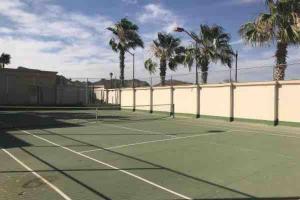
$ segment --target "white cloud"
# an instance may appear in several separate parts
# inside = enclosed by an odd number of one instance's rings
[[[0,27],[0,33],[9,34],[9,33],[13,33],[14,32],[13,29],[8,28],[4,27]]]
[[[175,27],[178,26],[182,26],[185,22],[177,16],[170,10],[163,7],[159,4],[148,4],[146,5],[145,5],[141,13],[138,14],[138,21],[144,24],[147,23],[157,24],[161,26],[161,30],[165,31],[166,32],[172,32]]]
[[[245,4],[258,3],[263,2],[263,0],[237,0],[236,2],[241,4]]]
[[[145,48],[143,52],[142,60],[148,59],[149,57],[153,57],[150,46],[151,46],[153,40],[157,38],[157,33],[163,31],[163,32],[172,33],[175,27],[180,26],[184,26],[184,20],[178,16],[170,10],[164,7],[160,4],[148,4],[143,7],[142,11],[138,14],[137,18],[140,23],[149,25],[153,26],[151,32],[147,32],[142,34],[142,36],[145,42]]]
[[[139,21],[143,23],[149,22],[153,22],[153,20],[159,20],[164,21],[174,17],[172,12],[171,11],[161,7],[161,5],[157,4],[149,4],[144,7],[144,10],[139,17]]]
[[[121,1],[127,4],[137,4],[138,2],[138,0],[123,0]]]
[[[265,0],[230,0],[232,1],[222,2],[222,3],[230,5],[242,5],[255,4],[260,3],[264,4]]]
[[[8,67],[13,67],[22,66],[44,70],[53,70],[70,77],[105,77],[107,73],[114,70],[118,73],[118,56],[108,46],[109,32],[105,29],[113,23],[107,17],[99,15],[90,16],[79,13],[65,11],[64,8],[57,5],[51,4],[51,0],[1,0],[0,9],[0,14],[10,21],[7,26],[0,26],[0,52],[5,52],[11,54],[12,58],[12,64]]]
[[[229,44],[231,45],[236,45],[243,44],[243,40],[241,39],[234,41]]]

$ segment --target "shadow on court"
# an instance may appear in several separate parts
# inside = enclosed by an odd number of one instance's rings
[[[64,176],[75,182],[81,186],[85,188],[96,195],[106,200],[111,200],[111,198],[102,193],[88,185],[70,175],[66,172],[59,169],[53,165],[36,155],[21,147],[20,149],[21,149],[26,153],[32,157],[38,160],[46,165],[50,167],[56,172],[58,172]]]
[[[31,146],[32,145],[22,140],[17,137],[18,134],[12,134],[11,131],[16,131],[19,129],[27,130],[28,129],[32,130],[35,129],[57,128],[72,127],[78,127],[82,124],[78,124],[69,122],[61,121],[60,118],[55,118],[49,115],[44,113],[26,112],[9,112],[1,111],[0,116],[0,147],[7,149],[11,148]],[[87,118],[89,116],[76,113],[74,113],[75,116],[69,116],[71,120],[71,117],[79,116],[82,118]],[[26,134],[24,133],[19,133],[19,135]]]
[[[47,130],[42,130],[45,132],[62,137],[63,138],[71,140],[87,145],[94,147],[96,148],[94,149],[101,149],[104,151],[124,157],[132,160],[141,162],[142,163],[148,164],[153,167],[148,168],[150,169],[154,168],[152,169],[160,170],[164,170],[186,178],[189,179],[196,181],[227,191],[231,192],[234,194],[236,194],[244,196],[244,198],[204,198],[196,198],[192,200],[227,200],[231,199],[236,200],[256,199],[263,200],[291,200],[300,199],[300,196],[288,197],[272,197],[262,198],[254,196],[250,194],[227,187],[204,179],[193,176],[161,165],[148,161],[129,155],[118,152],[112,150],[106,149],[103,147],[97,145],[91,144],[87,142],[81,141],[65,135],[61,135],[57,133]],[[221,133],[225,131],[217,130],[210,130],[206,132],[219,133]]]
[[[45,132],[50,133],[54,135],[80,143],[88,145],[89,145],[96,148],[94,149],[101,149],[107,152],[121,156],[136,161],[147,164],[156,168],[170,172],[179,176],[185,177],[185,178],[200,182],[214,187],[228,191],[237,194],[247,197],[251,199],[255,199],[256,197],[250,194],[244,193],[244,192],[233,189],[207,180],[192,176],[188,174],[172,169],[158,164],[148,161],[138,158],[125,154],[104,148],[104,147],[96,145],[86,142],[82,141],[69,137],[65,135],[61,135],[57,133],[47,130],[42,130]]]
[[[0,149],[4,148],[5,149],[20,147],[25,147],[30,146],[32,145],[28,143],[8,133],[4,130],[0,131]]]
[[[29,151],[24,148],[32,145],[16,137],[16,136],[23,133],[10,134],[9,131],[16,130],[15,127],[26,130],[27,129],[33,130],[38,129],[46,133],[35,135],[53,135],[70,140],[75,141],[81,145],[71,145],[68,147],[75,146],[87,146],[102,150],[128,159],[150,165],[152,167],[144,168],[133,168],[117,169],[120,170],[124,170],[128,171],[133,170],[163,170],[188,179],[212,186],[216,188],[236,194],[244,196],[246,198],[213,198],[207,200],[225,200],[229,199],[238,200],[254,199],[275,200],[300,199],[300,197],[279,197],[259,198],[247,193],[240,191],[200,178],[163,166],[146,160],[122,153],[107,149],[101,146],[82,141],[71,137],[73,135],[79,135],[77,134],[59,134],[49,130],[44,130],[51,128],[78,127],[84,126],[87,122],[74,122],[73,119],[92,121],[95,117],[94,113],[90,113],[74,112],[70,113],[58,112],[28,112],[24,113],[20,112],[13,113],[7,112],[8,113],[2,112],[0,115],[1,126],[0,133],[0,147],[6,149],[18,147],[27,154],[44,164],[50,167],[53,170],[38,170],[35,172],[57,172],[78,184],[103,199],[109,200],[112,199],[101,191],[99,191],[91,186],[84,183],[78,179],[70,175],[68,172],[79,171],[85,172],[110,171],[116,171],[116,169],[60,169],[38,156]],[[99,118],[100,121],[111,122],[121,122],[134,123],[137,121],[143,121],[148,120],[153,121],[162,119],[162,116],[145,119],[138,119],[137,117],[135,122],[133,117],[105,115]],[[223,130],[208,130],[207,133],[223,133]],[[20,173],[26,171],[15,171],[0,171],[0,173]],[[83,134],[86,135],[108,135],[106,134]],[[205,200],[202,198],[196,198],[193,200]],[[111,135],[127,135],[125,134],[108,134]],[[40,147],[54,147],[45,145]],[[127,134],[130,135],[142,135],[140,134]]]

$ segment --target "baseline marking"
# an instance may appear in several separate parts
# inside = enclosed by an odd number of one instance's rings
[[[106,148],[100,148],[91,150],[83,151],[79,152],[82,153],[87,153],[92,152],[99,151],[107,149],[107,150],[114,149],[124,148],[124,147],[140,145],[145,144],[153,143],[157,143],[167,141],[177,140],[184,139],[192,138],[197,137],[212,135],[221,134],[223,133],[206,133],[208,134],[200,134],[187,136],[181,137],[171,138],[167,139],[155,140],[148,141],[136,143],[127,144],[123,145],[114,146]],[[225,132],[224,133],[229,133],[227,132],[229,131]]]
[[[37,173],[24,163],[21,161],[8,151],[4,149],[1,150],[3,151],[7,154],[13,159],[27,170],[33,174],[40,179],[51,188],[56,192],[62,197],[66,200],[72,200],[72,199],[58,188],[47,180]]]
[[[83,157],[93,161],[100,164],[104,165],[108,167],[119,171],[123,173],[133,177],[144,182],[156,187],[160,189],[170,193],[184,199],[191,200],[193,199],[187,196],[176,192],[172,190],[155,183],[140,176],[134,174],[125,170],[119,169],[119,168],[107,163],[101,161],[94,158],[88,156],[79,152],[73,150],[67,147],[62,146],[58,144],[44,138],[33,134],[25,130],[17,129],[27,134],[37,138],[53,145],[61,148],[66,150]]]

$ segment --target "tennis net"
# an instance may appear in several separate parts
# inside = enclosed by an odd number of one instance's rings
[[[159,105],[143,105],[131,106],[109,105],[101,105],[90,107],[59,107],[47,106],[43,107],[33,106],[4,106],[0,107],[0,128],[15,128],[13,127],[22,128],[51,128],[69,126],[75,126],[81,124],[97,121],[110,122],[116,122],[120,123],[125,122],[149,120],[157,120],[169,117],[174,115],[174,106],[167,104]]]

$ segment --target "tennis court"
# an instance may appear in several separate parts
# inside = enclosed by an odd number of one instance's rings
[[[299,128],[287,127],[275,127],[264,125],[235,122],[231,123],[218,120],[200,119],[178,116],[170,117],[169,113],[151,113],[137,111],[133,112],[129,110],[84,108],[80,109],[67,108],[47,109],[15,109],[9,108],[0,110],[0,149],[0,199],[10,200],[15,199],[29,200],[54,199],[70,200],[89,199],[134,199],[138,200],[155,199],[252,199],[260,198],[279,199],[300,199],[300,135]]]

